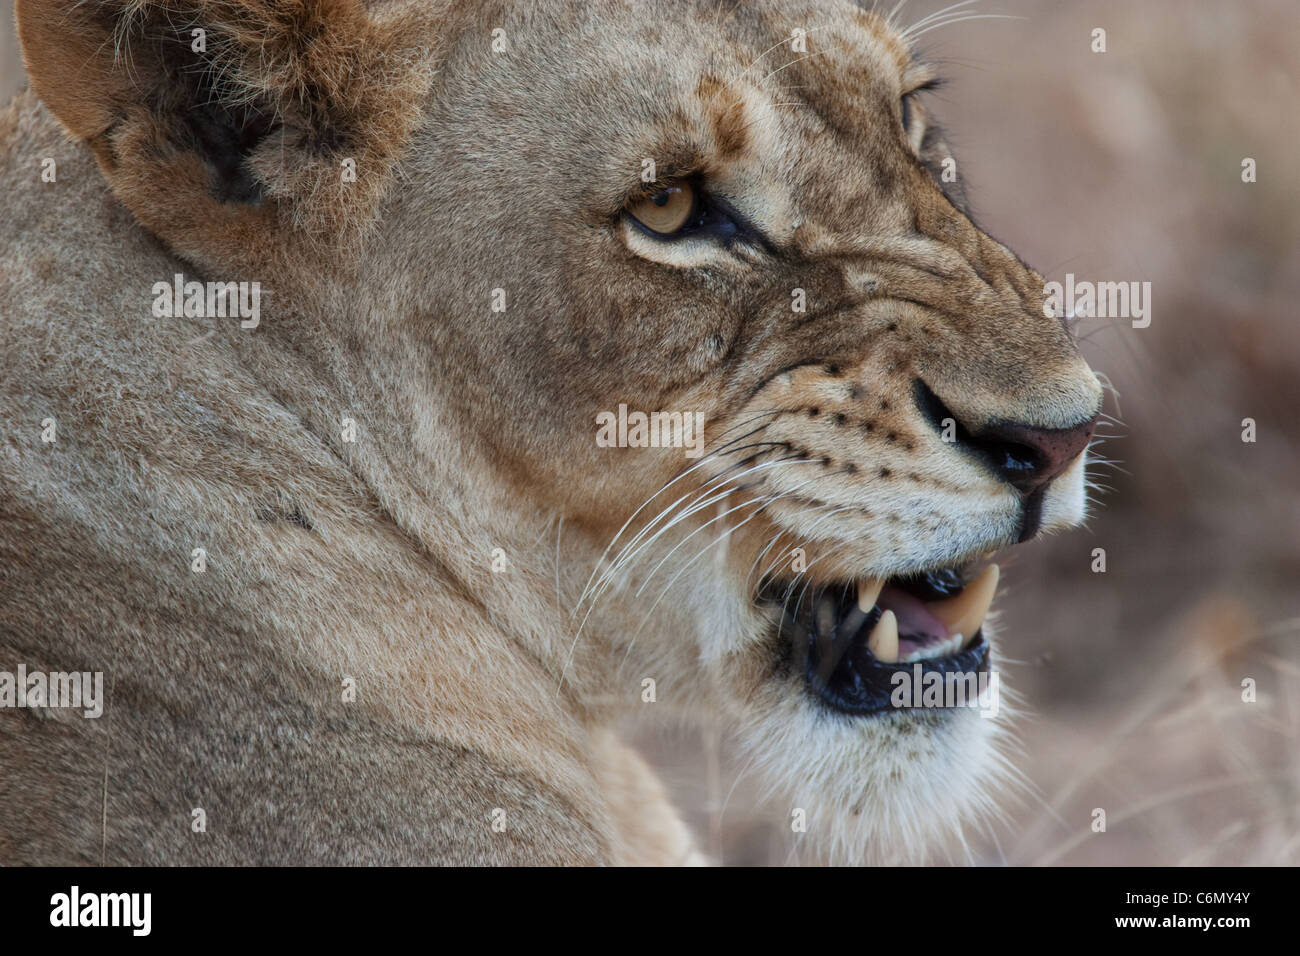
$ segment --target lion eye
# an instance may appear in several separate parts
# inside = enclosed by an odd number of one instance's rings
[[[628,207],[628,213],[649,230],[659,235],[669,235],[678,231],[690,220],[695,207],[695,191],[689,184],[683,183],[665,188]]]

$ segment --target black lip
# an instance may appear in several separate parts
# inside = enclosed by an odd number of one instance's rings
[[[1036,536],[1041,527],[1042,513],[1043,504],[1046,491],[1046,485],[1030,494],[1024,501],[1022,525],[1017,543],[1023,543]]]
[[[872,657],[863,644],[860,653],[850,646],[837,662],[821,658],[814,647],[816,638],[810,633],[804,671],[809,688],[827,706],[834,710],[856,716],[869,716],[906,709],[895,706],[891,699],[897,687],[893,675],[901,673],[911,676],[919,664],[922,675],[956,673],[987,673],[990,647],[981,632],[976,634],[975,643],[959,654],[948,657],[908,663],[884,664]],[[829,676],[823,676],[830,662]]]
[[[853,716],[870,716],[899,711],[891,700],[898,685],[894,679],[897,674],[915,675],[918,665],[922,674],[979,674],[988,672],[991,648],[980,630],[966,649],[956,655],[907,663],[884,663],[875,658],[866,645],[866,639],[881,614],[876,607],[852,634],[840,632],[848,608],[856,602],[856,589],[851,585],[831,585],[817,590],[805,607],[803,600],[793,609],[783,608],[780,629],[783,643],[790,651],[793,664],[802,670],[810,691],[829,709]],[[838,607],[831,633],[825,635],[812,608],[829,597]]]

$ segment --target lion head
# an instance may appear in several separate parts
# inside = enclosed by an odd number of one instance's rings
[[[456,595],[480,608],[554,679],[536,693],[558,696],[590,725],[642,708],[646,679],[660,702],[724,721],[769,789],[807,814],[809,836],[858,859],[870,847],[913,846],[986,806],[1005,718],[967,707],[897,707],[898,676],[996,673],[996,649],[988,619],[998,577],[988,555],[1083,519],[1087,452],[1103,393],[1061,319],[1044,314],[1042,277],[970,219],[957,165],[924,104],[936,73],[888,18],[841,0],[599,3],[203,0],[84,3],[20,0],[19,17],[34,86],[72,133],[90,144],[111,187],[137,219],[202,276],[259,280],[268,291],[261,322],[236,348],[363,475],[390,516],[458,582]],[[367,441],[339,446],[332,423],[345,407],[365,421]],[[475,642],[452,623],[430,640]]]

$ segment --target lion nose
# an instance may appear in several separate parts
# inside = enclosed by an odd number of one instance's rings
[[[1051,429],[1013,422],[997,422],[989,424],[968,438],[968,444],[981,454],[1002,479],[1026,495],[1032,494],[1065,471],[1086,448],[1092,437],[1099,416],[1094,416],[1080,425],[1059,429]]]
[[[955,426],[955,433],[946,438],[978,456],[1002,479],[1027,497],[1043,487],[1066,470],[1086,448],[1091,439],[1100,416],[1100,410],[1078,425],[1058,429],[1046,428],[1015,421],[992,421],[970,428],[940,400],[924,381],[917,380],[916,403],[933,428],[946,436],[949,431],[948,424]]]

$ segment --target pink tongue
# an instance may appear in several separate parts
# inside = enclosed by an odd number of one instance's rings
[[[921,600],[906,592],[892,586],[885,586],[876,602],[881,608],[893,611],[898,621],[900,639],[908,640],[917,648],[942,642],[950,636],[947,626],[929,610]]]

